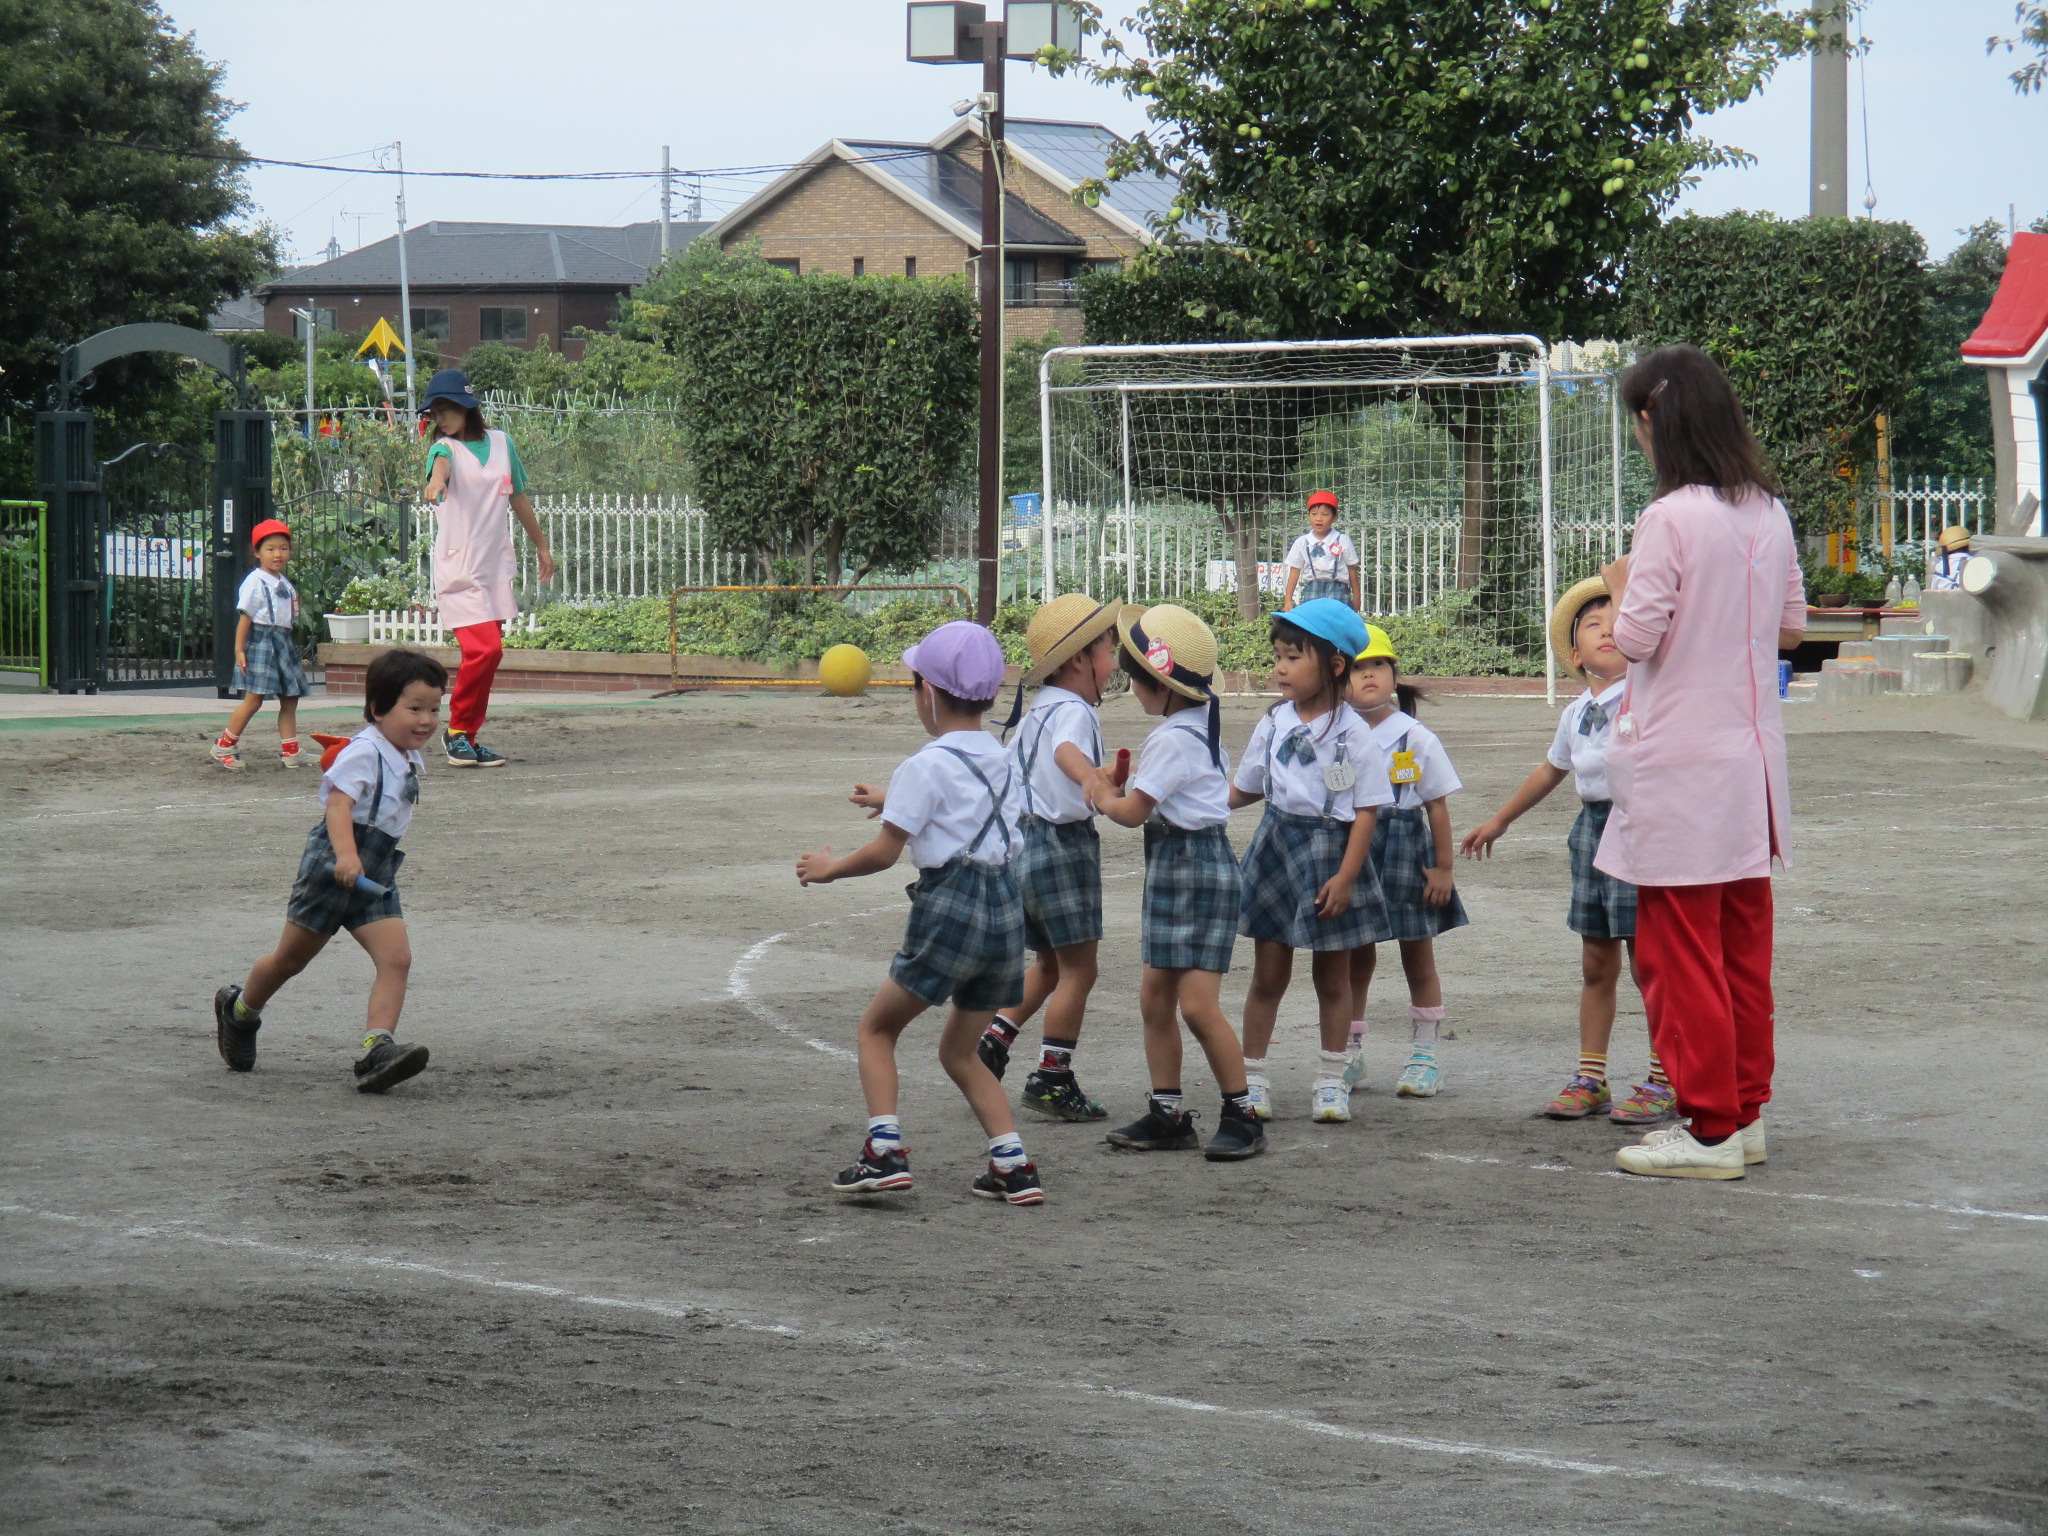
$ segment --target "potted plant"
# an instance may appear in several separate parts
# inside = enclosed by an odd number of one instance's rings
[[[400,610],[412,607],[415,602],[413,570],[399,560],[387,559],[376,574],[354,577],[343,591],[338,604],[340,611],[327,613],[325,617],[331,640],[338,644],[365,643],[370,639],[371,612]]]
[[[1850,585],[1852,578],[1849,573],[1831,565],[1816,563],[1809,571],[1807,583],[1810,600],[1814,606],[1824,608],[1838,608],[1848,606],[1850,599]]]

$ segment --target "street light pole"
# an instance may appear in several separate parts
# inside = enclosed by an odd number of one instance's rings
[[[1001,162],[1004,134],[1004,22],[991,20],[971,30],[982,39],[983,87],[981,110],[983,126],[979,290],[980,320],[980,368],[977,557],[977,618],[985,625],[994,621],[1000,576],[999,517],[1002,489],[1002,412],[1004,313],[1003,179]]]
[[[305,310],[294,308],[289,312],[304,323],[306,336],[305,383],[305,409],[306,419],[305,432],[309,441],[314,437],[314,379],[317,312],[314,299]]]
[[[1810,134],[1810,217],[1848,217],[1848,81],[1847,0],[1835,0],[1819,23],[1812,59]]]

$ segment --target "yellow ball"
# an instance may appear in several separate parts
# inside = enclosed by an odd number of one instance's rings
[[[872,664],[864,651],[852,644],[839,644],[828,649],[819,660],[819,677],[828,693],[840,697],[853,697],[864,694],[872,678]]]

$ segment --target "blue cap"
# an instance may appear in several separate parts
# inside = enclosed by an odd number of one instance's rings
[[[1333,598],[1320,598],[1304,602],[1290,610],[1270,615],[1328,641],[1342,655],[1352,658],[1367,649],[1370,643],[1367,627],[1358,612],[1346,603]]]
[[[446,400],[465,409],[479,408],[483,402],[472,392],[469,380],[463,370],[450,368],[437,371],[432,377],[422,398],[422,409],[429,408],[439,400]]]

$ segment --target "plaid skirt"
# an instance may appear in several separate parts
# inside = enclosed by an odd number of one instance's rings
[[[1370,864],[1378,875],[1394,940],[1409,941],[1429,939],[1466,924],[1469,920],[1455,886],[1449,901],[1443,907],[1431,909],[1422,902],[1426,887],[1424,868],[1435,865],[1436,853],[1425,810],[1420,807],[1380,808],[1371,849]]]
[[[1269,804],[1242,862],[1243,892],[1238,931],[1246,936],[1306,950],[1348,950],[1389,938],[1387,908],[1370,862],[1361,870],[1347,911],[1328,920],[1316,914],[1316,893],[1340,870],[1353,823],[1281,812]]]
[[[1596,869],[1594,861],[1612,805],[1612,801],[1585,801],[1568,835],[1572,888],[1568,926],[1583,937],[1605,939],[1629,939],[1636,936],[1637,887]]]
[[[1303,582],[1296,590],[1300,601],[1305,602],[1322,598],[1334,599],[1348,606],[1352,605],[1351,587],[1348,581],[1314,579]]]
[[[302,697],[310,691],[289,627],[253,624],[244,649],[248,665],[235,670],[232,685],[235,690],[267,697]]]
[[[1102,939],[1103,931],[1100,838],[1092,819],[1056,824],[1034,816],[1023,820],[1024,846],[1009,865],[1022,900],[1025,948],[1039,952]]]
[[[352,932],[368,924],[403,915],[395,878],[406,856],[394,837],[375,827],[358,824],[354,831],[364,875],[385,888],[385,895],[374,898],[357,889],[342,886],[335,878],[336,854],[324,819],[309,832],[287,908],[286,919],[294,925],[328,936],[344,926]]]
[[[902,947],[890,964],[890,977],[932,1007],[951,1002],[966,1012],[988,1012],[1022,1002],[1024,914],[1016,883],[1008,867],[990,867],[963,854],[924,872],[906,889],[913,902]]]
[[[1223,825],[1184,830],[1154,817],[1144,825],[1145,874],[1142,899],[1141,956],[1143,965],[1162,969],[1194,969],[1227,974],[1231,964],[1242,893],[1241,874]]]

